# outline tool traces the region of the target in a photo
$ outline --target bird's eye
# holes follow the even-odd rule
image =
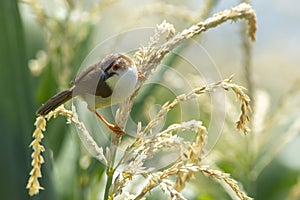
[[[120,66],[119,64],[114,64],[112,68],[115,72],[116,71],[119,70]]]

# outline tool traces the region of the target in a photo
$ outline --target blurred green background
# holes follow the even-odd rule
[[[111,36],[134,28],[153,27],[165,19],[173,24],[178,32],[200,20],[217,12],[237,5],[240,1],[185,1],[146,1],[142,3],[136,0],[116,1],[88,1],[84,3],[70,0],[62,1],[31,1],[19,2],[15,0],[1,0],[0,5],[0,85],[1,89],[0,116],[1,143],[0,188],[1,199],[30,199],[25,188],[30,168],[30,157],[31,151],[28,146],[34,129],[35,109],[60,89],[68,87],[70,81],[77,72],[86,55],[98,44]],[[224,131],[212,153],[206,158],[217,167],[230,174],[242,184],[245,191],[252,197],[263,200],[300,199],[300,160],[299,156],[300,148],[299,126],[300,110],[300,36],[300,2],[295,0],[289,2],[265,0],[251,2],[257,14],[258,22],[257,41],[252,45],[251,72],[247,72],[244,68],[243,29],[243,23],[227,23],[209,31],[196,40],[208,51],[224,79],[235,73],[235,82],[252,88],[254,102],[257,107],[258,115],[253,122],[254,132],[245,137],[234,130],[234,123],[224,124]],[[47,189],[31,199],[65,199],[99,199],[99,192],[103,186],[103,173],[105,166],[90,157],[82,145],[72,126],[66,125],[64,118],[58,118],[48,123],[44,141],[46,149],[44,156],[47,162],[42,166],[43,176],[40,183]],[[208,178],[197,176],[185,194],[191,199],[203,200],[216,199],[231,199],[220,185]],[[137,101],[132,115],[134,120],[148,121],[146,117],[138,111],[145,108],[142,102],[146,101],[154,104],[162,104],[166,101],[174,98],[174,94],[165,92],[161,89],[150,87]],[[166,65],[171,65],[180,70],[180,62],[172,57],[164,61]],[[175,109],[167,124],[177,120],[178,110]],[[203,110],[202,121],[209,122],[209,111]],[[152,199],[158,198],[159,194],[153,193]],[[230,100],[234,106],[234,97],[231,96]],[[247,77],[251,76],[251,82],[247,81]],[[181,48],[188,49],[188,45]]]

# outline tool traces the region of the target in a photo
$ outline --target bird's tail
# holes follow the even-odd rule
[[[50,111],[54,110],[58,107],[72,98],[73,87],[69,89],[65,90],[57,94],[50,99],[39,108],[36,112],[36,114],[40,116],[41,115],[43,116],[48,114]]]

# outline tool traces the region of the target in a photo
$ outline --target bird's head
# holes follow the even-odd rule
[[[138,78],[138,73],[135,65],[131,58],[122,54],[112,54],[103,59],[103,66],[106,66],[103,77],[105,81],[112,90],[112,94],[111,98],[112,104],[118,103],[123,101],[132,94],[135,88]]]

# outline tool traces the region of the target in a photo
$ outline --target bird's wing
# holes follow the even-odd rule
[[[82,79],[88,74],[95,70],[96,70],[97,66],[101,63],[99,63],[92,65],[85,69],[76,76],[71,82],[71,84],[76,85],[76,83],[77,83]]]
[[[103,79],[104,71],[101,67],[102,66],[100,62],[90,67],[89,67],[81,72],[71,83],[75,85],[74,90],[74,92],[79,95],[90,94],[103,97],[104,98],[108,97],[112,94],[112,90],[111,89],[106,83]]]

